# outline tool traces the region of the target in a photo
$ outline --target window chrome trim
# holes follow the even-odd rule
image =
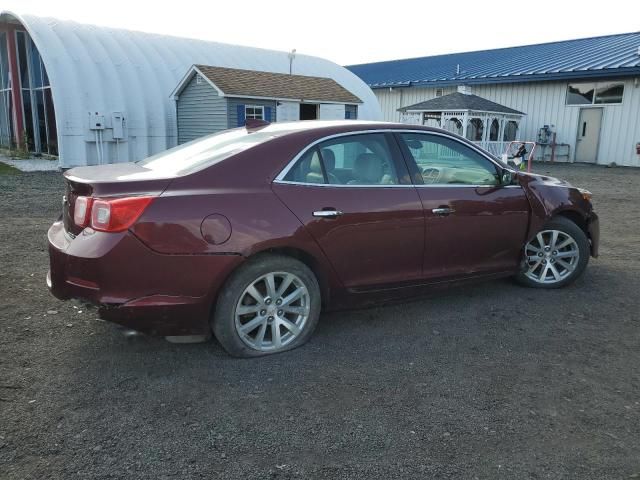
[[[368,185],[350,184],[327,184],[299,182],[280,180],[273,180],[277,184],[328,188],[343,188],[347,187],[352,188],[475,188],[473,189],[482,188],[490,189],[505,188],[522,188],[522,185],[482,185],[476,184],[472,185],[468,184],[372,184]]]
[[[395,185],[384,185],[380,184],[364,185],[332,184],[323,184],[288,181],[284,180],[284,178],[306,152],[320,143],[333,139],[347,136],[362,135],[376,133],[412,133],[441,136],[452,140],[475,151],[490,162],[496,167],[501,170],[506,169],[510,171],[515,171],[498,163],[478,147],[474,144],[469,145],[461,141],[453,135],[440,132],[410,129],[374,129],[370,130],[365,130],[340,133],[326,136],[316,140],[304,147],[284,168],[276,177],[273,182],[283,184],[289,184],[313,186],[334,187],[365,187],[369,188],[376,187],[392,188],[396,187],[432,187],[436,186],[467,187],[475,188],[482,187],[496,187],[500,185],[470,185],[448,184],[417,184],[413,183],[408,185],[403,184]]]
[[[275,179],[273,183],[279,184],[292,185],[308,186],[330,188],[336,187],[341,188],[347,187],[352,188],[405,188],[409,187],[413,188],[416,185],[410,184],[370,184],[366,185],[358,184],[337,184],[315,183],[300,182],[294,181],[279,180]]]
[[[522,188],[521,185],[504,185],[496,184],[498,185],[478,184],[472,184],[474,185],[466,184],[417,184],[419,185],[412,185],[417,188],[425,188],[423,187],[432,188],[440,187],[449,188],[459,188],[463,187],[472,188],[485,188],[489,189],[506,188]]]

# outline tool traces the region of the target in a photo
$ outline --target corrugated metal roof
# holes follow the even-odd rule
[[[400,86],[441,86],[463,84],[482,84],[504,82],[539,81],[576,78],[640,75],[640,32],[630,33],[490,50],[460,53],[346,66],[373,88]]]
[[[234,96],[267,97],[276,99],[309,100],[362,104],[360,99],[331,78],[268,72],[252,70],[201,65],[194,66],[227,96]]]
[[[479,111],[520,115],[524,115],[524,113],[494,102],[473,94],[465,94],[458,92],[446,95],[401,108],[397,111],[437,112],[451,110],[462,110]]]

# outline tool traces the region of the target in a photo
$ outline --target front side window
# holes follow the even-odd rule
[[[264,106],[259,106],[245,105],[245,119],[249,119],[264,120]]]
[[[284,178],[285,181],[300,183],[337,185],[365,185],[376,186],[395,185],[399,183],[399,178],[389,145],[385,134],[364,134],[341,137],[323,142],[306,151]]]
[[[443,136],[415,133],[402,133],[401,138],[408,149],[422,177],[424,184],[449,185],[485,185],[490,186],[500,184],[497,166],[469,147],[455,140]]]
[[[622,103],[624,88],[623,82],[599,82],[593,83],[569,84],[567,90],[566,105],[618,104]]]

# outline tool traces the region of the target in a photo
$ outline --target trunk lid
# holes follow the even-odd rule
[[[74,235],[81,232],[82,228],[77,226],[73,221],[76,200],[78,196],[88,196],[96,198],[135,196],[147,195],[152,196],[159,196],[169,185],[174,176],[148,169],[134,163],[124,163],[118,164],[82,167],[77,167],[64,172],[65,182],[65,194],[63,198],[63,222],[66,231]]]

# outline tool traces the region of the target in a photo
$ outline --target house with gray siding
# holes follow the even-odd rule
[[[245,125],[246,119],[273,121],[358,119],[358,107],[363,101],[331,78],[287,74],[199,65],[193,65],[172,93],[175,102],[178,139],[179,145],[202,136]]]

